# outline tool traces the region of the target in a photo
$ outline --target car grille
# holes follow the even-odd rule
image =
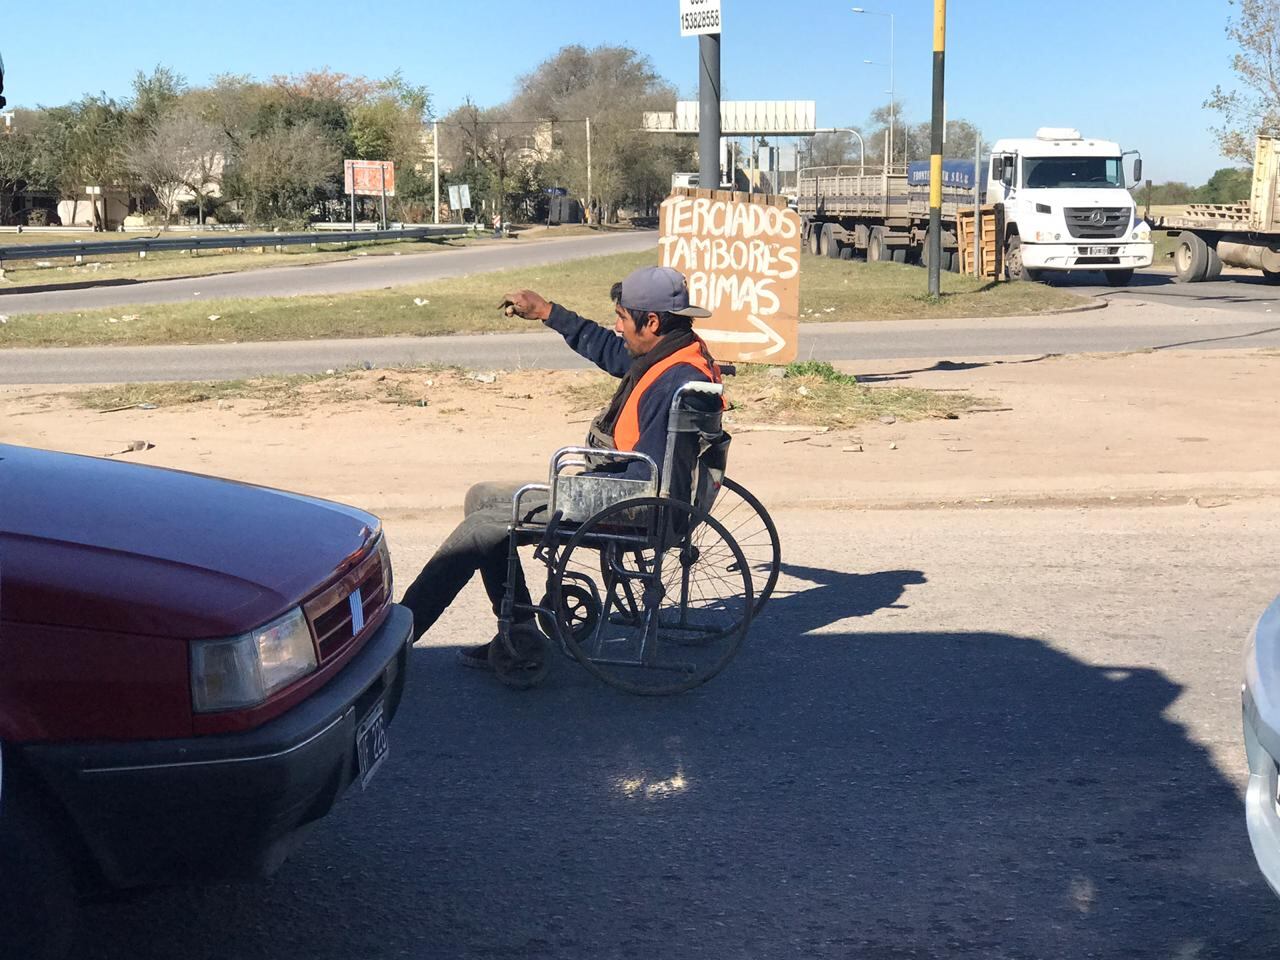
[[[353,630],[353,612],[350,597],[359,588],[363,622],[367,624],[387,602],[381,552],[376,549],[354,569],[320,594],[302,606],[315,638],[320,663],[324,663],[341,652],[357,637],[357,631]]]
[[[1065,208],[1064,212],[1068,229],[1072,237],[1083,239],[1115,239],[1123,236],[1130,224],[1131,212],[1129,208]],[[1094,219],[1100,213],[1100,218]]]

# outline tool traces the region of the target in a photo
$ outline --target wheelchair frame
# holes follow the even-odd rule
[[[499,631],[489,658],[502,682],[523,689],[541,682],[548,665],[541,632],[516,629],[516,614],[534,614],[564,653],[613,686],[636,693],[676,693],[706,681],[731,661],[746,634],[754,610],[752,576],[736,540],[709,512],[723,477],[723,464],[714,462],[729,443],[720,426],[722,385],[691,381],[675,391],[668,414],[668,436],[661,470],[647,454],[576,446],[560,448],[551,459],[547,483],[524,484],[513,496],[509,543],[507,587],[500,609]],[[703,527],[725,545],[716,556],[728,556],[725,579],[740,578],[742,612],[716,630],[689,625],[689,567],[700,560],[698,550],[691,545],[695,531]],[[567,589],[590,608],[585,614],[598,642],[603,647],[602,626],[629,615],[641,633],[638,656],[627,660],[587,654],[574,628],[564,622],[566,580],[578,581]],[[663,631],[681,631],[728,643],[727,654],[700,673],[650,660]],[[520,564],[518,547],[536,543],[534,557],[547,567],[546,596],[541,604],[517,604],[514,587]],[[672,495],[678,441],[695,433],[703,446],[693,466],[689,501]],[[674,549],[681,567],[678,623],[664,622],[659,612],[668,588],[662,583],[663,556]],[[577,548],[600,551],[600,567],[606,595],[602,601],[591,579],[565,569],[569,556]],[[619,679],[609,667],[688,673],[674,682],[642,685]],[[604,465],[625,465],[638,462],[647,465],[647,479],[634,479],[592,471]],[[626,518],[647,510],[665,518],[679,515],[679,522],[664,518],[661,531],[627,525]],[[526,499],[535,492],[547,493],[545,522],[526,518]],[[717,410],[697,410],[687,403],[693,397],[717,399]],[[641,569],[647,550],[652,556],[652,570]],[[698,503],[700,489],[710,494],[705,505]],[[635,559],[634,569],[623,562],[629,556]]]

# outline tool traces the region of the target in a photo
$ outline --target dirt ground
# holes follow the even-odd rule
[[[839,432],[751,430],[752,424],[736,423],[730,470],[774,509],[795,506],[839,508],[1198,502],[1204,507],[1226,499],[1273,494],[1280,484],[1280,448],[1268,442],[1280,413],[1280,353],[1171,351],[1113,356],[954,361],[868,361],[840,365],[866,382],[969,392],[985,399],[982,411],[947,420],[866,424]],[[541,479],[551,450],[580,441],[590,412],[573,409],[560,391],[582,373],[526,371],[500,374],[493,385],[423,375],[414,388],[427,407],[332,398],[278,409],[256,400],[210,401],[173,408],[102,413],[75,408],[67,388],[0,387],[0,441],[120,458],[231,477],[355,503],[391,520],[449,521],[468,485],[482,479]],[[122,453],[134,440],[155,445],[147,450]]]

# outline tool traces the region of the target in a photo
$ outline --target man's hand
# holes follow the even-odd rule
[[[522,289],[505,295],[500,307],[507,316],[519,316],[525,319],[533,319],[544,321],[549,317],[551,304],[536,292],[526,289]]]

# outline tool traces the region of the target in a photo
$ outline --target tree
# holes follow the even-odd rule
[[[821,133],[811,138],[805,151],[807,165],[818,167],[859,164],[862,159],[862,151],[855,137],[845,130],[831,133]]]
[[[15,198],[21,191],[31,188],[47,189],[52,187],[48,162],[52,155],[43,151],[42,134],[45,121],[43,115],[36,111],[18,109],[13,112],[12,121],[7,133],[0,134],[0,223],[7,224],[11,221]]]
[[[1185,204],[1195,201],[1199,190],[1184,182],[1176,181],[1170,181],[1162,184],[1153,184],[1150,193],[1149,200],[1151,204],[1167,205],[1174,204]]]
[[[677,91],[657,74],[649,58],[628,47],[599,47],[591,50],[575,45],[564,48],[519,80],[520,92],[511,106],[515,116],[555,121],[557,151],[546,164],[547,174],[589,203],[598,202],[611,220],[624,201],[648,205],[657,180],[665,181],[664,195],[669,188],[671,172],[688,163],[692,152],[672,137],[641,133],[642,113],[650,110],[670,109]],[[587,198],[586,123],[591,120],[592,151],[591,182],[593,196]]]
[[[340,170],[341,154],[326,131],[312,120],[292,125],[280,124],[248,140],[223,178],[226,195],[243,201],[248,219],[255,222],[281,221],[291,223],[306,221],[315,207],[329,199],[323,190],[336,171]]]
[[[199,222],[203,223],[207,188],[218,181],[229,142],[220,127],[188,110],[177,109],[160,118],[148,132],[129,146],[127,156],[129,169],[155,193],[163,208],[168,222],[179,194],[184,190],[190,191],[196,199]]]
[[[109,186],[117,184],[127,173],[124,155],[127,112],[117,102],[103,95],[98,97],[86,96],[72,104],[47,110],[45,114],[47,122],[40,148],[51,182],[63,197],[79,201],[86,186]],[[95,229],[105,229],[102,215],[105,211],[105,201],[102,213],[95,202],[93,209]]]
[[[523,166],[536,126],[516,120],[509,106],[481,109],[468,98],[463,105],[451,112],[443,123],[452,135],[446,141],[445,158],[454,170],[465,172],[475,196],[487,198],[498,212],[505,213],[509,210],[508,198]]]
[[[1218,204],[1233,204],[1249,201],[1252,185],[1252,174],[1250,170],[1237,168],[1221,168],[1212,175],[1207,183],[1196,191],[1195,199],[1199,202]]]
[[[1225,90],[1221,85],[1215,87],[1203,106],[1221,113],[1223,126],[1211,128],[1218,138],[1222,156],[1249,162],[1252,158],[1257,134],[1280,135],[1280,0],[1228,0],[1240,11],[1236,18],[1228,21],[1226,33],[1240,47],[1232,61],[1232,68],[1242,89]]]
[[[132,103],[131,118],[136,128],[142,131],[149,130],[160,118],[173,109],[187,89],[186,78],[164,65],[157,65],[149,76],[138,70],[133,81],[134,96]]]

